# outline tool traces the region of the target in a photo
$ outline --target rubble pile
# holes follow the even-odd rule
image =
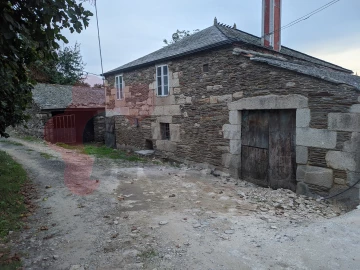
[[[337,216],[345,212],[345,208],[340,205],[333,204],[320,198],[315,199],[315,198],[299,195],[290,190],[282,189],[274,190],[270,188],[264,188],[242,181],[237,184],[241,187],[237,191],[237,195],[240,197],[237,208],[241,210],[248,210],[259,213],[266,213],[271,215],[287,217],[295,219],[310,219],[319,217],[330,218]]]

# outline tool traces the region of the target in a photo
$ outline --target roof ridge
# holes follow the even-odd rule
[[[218,22],[214,18],[214,24],[204,29],[189,36],[185,37],[178,41],[154,51],[125,64],[104,73],[105,75],[109,75],[113,73],[136,68],[144,65],[148,65],[162,61],[166,61],[170,59],[221,46],[238,42],[264,49],[272,50],[261,45],[261,38],[236,28]],[[279,54],[301,60],[317,66],[330,68],[347,74],[353,72],[350,70],[342,67],[304,53],[283,46],[279,53]]]
[[[225,38],[229,40],[233,40],[225,34],[219,27],[219,23],[215,24],[217,25],[214,25]]]

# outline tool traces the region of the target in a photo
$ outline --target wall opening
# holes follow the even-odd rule
[[[296,171],[295,148],[296,118],[296,110],[246,110],[242,112],[241,139],[241,179],[264,186],[269,186],[274,189],[283,188],[294,190],[296,189]]]
[[[149,150],[153,150],[154,149],[153,145],[153,141],[149,139],[146,139],[145,142],[145,148]]]
[[[168,123],[160,123],[160,127],[161,139],[164,140],[170,140],[170,124]]]

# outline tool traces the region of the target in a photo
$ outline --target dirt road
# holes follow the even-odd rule
[[[40,143],[21,141],[22,145],[12,144],[1,139],[0,149],[6,151],[24,166],[38,190],[39,198],[36,202],[38,210],[28,221],[29,229],[13,235],[13,250],[22,254],[24,269],[217,269],[360,269],[360,209],[337,217],[342,212],[339,207],[296,195],[290,191],[261,188],[245,182],[211,176],[208,171],[185,167],[174,167],[167,164],[138,163],[119,160],[93,159],[70,150],[63,151]],[[90,178],[85,175],[89,170],[90,163]]]

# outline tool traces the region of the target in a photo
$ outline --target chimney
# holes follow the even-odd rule
[[[281,0],[263,0],[262,15],[262,35],[261,42],[262,40],[262,45],[266,47],[271,48],[276,51],[280,51],[281,47],[281,30],[280,32],[281,26]]]

